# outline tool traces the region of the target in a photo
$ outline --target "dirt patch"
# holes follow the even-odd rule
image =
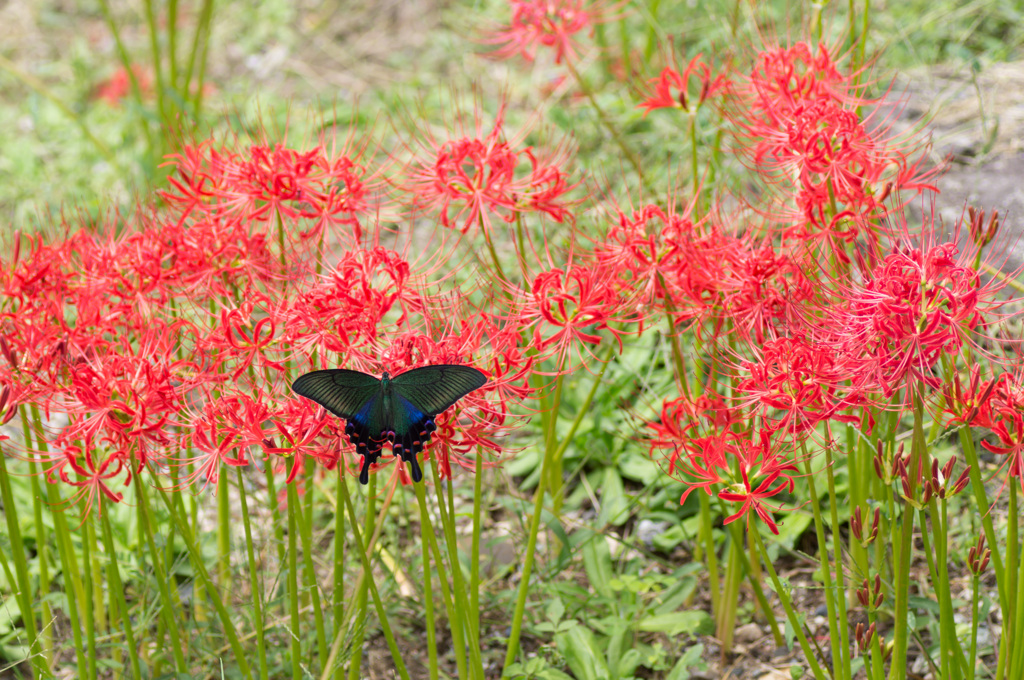
[[[906,130],[924,121],[932,139],[932,161],[938,163],[947,160],[949,170],[936,182],[940,192],[936,202],[936,213],[948,227],[959,219],[967,204],[987,211],[998,210],[1001,217],[1001,238],[993,244],[988,256],[1007,271],[1024,265],[1024,106],[1024,61],[989,65],[982,71],[974,74],[968,65],[957,68],[939,66],[898,76],[893,95],[906,104],[893,126],[897,130]]]

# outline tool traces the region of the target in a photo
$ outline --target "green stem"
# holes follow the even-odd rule
[[[661,0],[649,0],[648,5],[648,11],[649,17],[647,22],[647,38],[644,53],[644,60],[650,63],[656,47],[661,38],[659,34],[658,11]]]
[[[563,454],[588,411],[599,386],[611,361],[611,351],[603,361],[602,368],[596,377],[590,391],[579,409],[569,431],[556,451],[552,451],[553,439],[548,440],[541,466],[538,485],[534,495],[534,505],[530,523],[526,550],[517,598],[512,620],[512,626],[503,667],[502,677],[507,676],[508,670],[518,651],[527,595],[529,590],[529,582],[534,561],[544,496],[549,476],[549,469],[553,462]]]
[[[83,565],[85,597],[85,630],[88,653],[87,662],[87,669],[89,680],[97,680],[97,659],[94,602],[94,575],[90,567],[92,547],[87,535],[82,537]],[[88,523],[89,519],[83,511],[82,524]]]
[[[689,112],[688,132],[690,139],[690,152],[692,189],[694,197],[697,197],[700,185],[700,175],[698,153],[697,126],[696,128],[697,107],[696,103],[690,102],[694,110]]]
[[[133,97],[140,110],[143,106],[143,96],[138,79],[133,68],[133,63],[124,44],[116,22],[110,9],[108,0],[100,0],[99,5],[112,37],[122,65],[128,77]],[[157,160],[157,149],[154,144],[153,134],[149,124],[148,116],[142,114],[139,118],[139,124],[146,139],[149,154],[147,172],[151,171],[155,167]],[[82,119],[81,115],[75,118]]]
[[[845,578],[843,564],[841,539],[839,529],[838,504],[833,467],[832,448],[825,446],[825,464],[826,476],[828,484],[833,557],[835,561],[836,579],[833,599],[836,605],[839,630],[839,641],[850,641],[846,605]],[[848,680],[850,676],[850,668],[849,647],[845,644],[840,644],[840,665],[833,673],[841,680]]]
[[[402,680],[410,680],[409,675],[397,645],[372,576],[372,567],[362,540],[357,520],[348,490],[347,485],[341,485],[342,497],[352,525],[353,538],[356,543],[356,547],[361,559],[364,573],[366,577],[364,580],[372,596],[380,624],[398,673]],[[367,515],[372,523],[372,512]]]
[[[977,640],[979,624],[979,590],[980,580],[978,574],[972,574],[972,606],[971,629],[971,639],[968,660],[969,660],[967,678],[969,680],[974,680],[976,671],[976,666],[978,661],[977,650]]]
[[[86,658],[83,645],[79,605],[83,600],[84,588],[82,584],[75,554],[71,544],[71,533],[63,510],[53,510],[62,506],[56,484],[46,483],[48,505],[51,509],[51,515],[54,525],[54,534],[61,563],[61,571],[64,576],[67,611],[70,621],[76,655],[76,671],[82,673],[82,663]],[[37,432],[37,450],[42,454],[45,450],[45,442]],[[40,421],[38,412],[33,404],[33,415],[37,426]],[[26,433],[25,442],[29,441]]]
[[[279,503],[276,490],[275,476],[273,468],[275,459],[271,458],[265,462],[264,468],[267,491],[267,501],[270,508],[273,526],[275,547],[277,552],[278,564],[283,565],[287,562],[285,547],[284,524],[281,518]]]
[[[656,195],[652,188],[647,186],[640,159],[627,143],[622,134],[612,123],[603,109],[598,102],[595,93],[586,80],[579,74],[571,60],[566,60],[565,63],[567,68],[592,106],[599,120],[622,151],[624,155],[635,171],[641,184],[649,195]]]
[[[809,664],[816,680],[825,680],[825,676],[817,660],[803,629],[803,622],[794,610],[787,590],[781,582],[762,541],[757,528],[753,528],[747,533],[753,539],[772,580],[776,594],[782,604],[808,664]]]
[[[1020,678],[1024,670],[1024,591],[1020,586],[1024,581],[1024,560],[1017,551],[1020,545],[1019,534],[1019,523],[1016,519],[1018,515],[1016,480],[1012,479],[1008,482],[1010,486],[1010,506],[1009,511],[1012,522],[1008,522],[1008,554],[1011,549],[1017,557],[1017,565],[1019,572],[1015,573],[1015,579],[1010,588],[1010,592],[1016,593],[1016,601],[1014,607],[1013,627],[1003,635],[1009,636],[1009,649],[1012,650],[1011,657],[1010,671],[1006,676],[1012,678]],[[1010,564],[1008,559],[1008,569]]]
[[[706,562],[710,593],[712,616],[717,622],[720,617],[722,604],[720,579],[716,546],[714,541],[712,517],[709,497],[705,493],[698,492],[700,527],[701,538],[704,542],[704,557]]]
[[[170,638],[171,650],[174,656],[177,673],[185,674],[188,667],[182,650],[182,646],[179,635],[179,630],[175,617],[175,608],[169,587],[170,580],[165,569],[163,555],[156,547],[153,531],[153,522],[147,496],[140,475],[134,473],[133,482],[140,513],[140,520],[154,568],[161,601],[160,614]],[[90,613],[86,613],[86,626],[88,631]],[[85,598],[86,606],[89,607],[89,599]]]
[[[150,43],[151,54],[158,113],[162,126],[169,126],[170,122],[169,113],[167,109],[167,89],[164,82],[164,73],[160,51],[157,22],[153,5],[153,0],[144,0],[144,8]]]
[[[298,591],[297,560],[298,545],[297,536],[298,532],[296,518],[297,511],[294,488],[292,484],[286,484],[287,490],[288,540],[288,579],[287,583],[289,611],[291,622],[290,637],[292,680],[302,680],[302,666],[301,635],[303,628],[299,615],[300,608]]]
[[[11,583],[11,587],[18,589],[16,595],[28,643],[30,663],[33,678],[49,675],[37,635],[35,615],[32,610],[32,582],[29,575],[27,557],[21,532],[19,519],[11,488],[9,475],[6,464],[6,456],[0,447],[0,499],[3,503],[4,513],[13,555],[12,554],[17,584]]]
[[[742,580],[742,571],[739,564],[738,554],[743,552],[742,546],[730,540],[728,548],[724,590],[721,597],[722,608],[720,617],[716,622],[716,637],[721,641],[723,653],[728,654],[732,653],[733,636],[736,618],[739,607],[739,587]]]
[[[302,541],[303,558],[304,586],[312,603],[319,658],[322,662],[328,658],[328,652],[324,620],[313,560],[313,550],[311,528],[302,512],[297,512],[296,517],[299,527],[299,535]],[[306,490],[307,496],[312,494],[312,476],[307,479],[309,485]],[[300,502],[293,484],[289,486],[297,504]]]
[[[425,501],[422,485],[416,485],[417,497],[419,506],[421,533],[424,537],[421,542],[423,571],[423,589],[427,639],[426,646],[428,657],[428,667],[431,680],[438,680],[439,673],[436,644],[436,625],[434,612],[429,541],[425,537],[433,535],[433,528]]]
[[[231,524],[230,509],[229,480],[227,475],[219,474],[216,485],[217,509],[217,539],[218,553],[217,568],[219,584],[222,596],[226,596],[232,592],[230,556],[231,548]]]
[[[451,572],[452,589],[455,611],[450,623],[453,640],[464,641],[464,650],[468,652],[471,660],[475,649],[479,661],[479,648],[468,627],[471,617],[465,591],[464,578],[455,535],[455,523],[452,490],[449,484],[447,494],[443,492],[444,487],[437,464],[431,466],[434,485]],[[456,654],[457,666],[461,665],[458,677],[478,677],[475,660],[472,669],[468,669],[465,651],[461,651]],[[446,495],[448,508],[445,508]]]
[[[843,663],[841,647],[845,646],[845,638],[840,638],[835,599],[838,595],[833,587],[831,571],[831,564],[828,553],[828,545],[824,532],[824,523],[822,517],[820,503],[817,493],[814,473],[805,442],[801,441],[801,449],[810,495],[810,502],[818,545],[819,567],[823,581],[823,591],[829,623],[829,632],[833,672],[839,680],[843,677],[842,673]],[[841,556],[837,554],[835,559],[839,560]],[[834,506],[835,500],[833,496],[832,501]]]
[[[373,579],[372,571],[369,570],[368,556],[364,562],[363,576],[359,583],[357,600],[355,604],[355,610],[356,622],[365,621],[367,616],[368,596]],[[353,642],[353,649],[348,673],[349,680],[358,680],[361,676],[362,644],[364,640],[365,626],[357,624]],[[367,491],[367,507],[364,520],[366,534],[371,535],[373,531],[374,506],[376,498],[376,475],[370,475]],[[342,485],[342,490],[347,500],[348,494],[347,485]],[[353,532],[357,532],[355,517],[352,513]],[[361,539],[358,544],[360,553],[364,550]],[[371,539],[371,548],[374,543]]]
[[[268,680],[269,676],[264,628],[262,601],[262,592],[259,582],[258,566],[255,560],[255,554],[252,536],[250,518],[247,503],[247,496],[241,467],[237,467],[236,473],[246,546],[250,581],[250,593],[253,609],[253,616],[261,680]]]
[[[958,438],[965,455],[965,459],[968,466],[972,492],[977,506],[977,511],[981,518],[986,539],[991,551],[991,564],[995,573],[1001,611],[1005,622],[1009,612],[1009,601],[1003,561],[998,547],[1002,542],[1001,537],[997,537],[993,523],[987,494],[981,474],[981,469],[974,443],[972,430],[968,427],[962,427],[958,432]]]
[[[904,508],[897,569],[894,578],[895,594],[894,617],[894,642],[890,676],[891,680],[903,680],[906,676],[906,667],[909,632],[908,618],[910,567],[914,521],[915,513],[908,503]],[[913,435],[910,458],[907,465],[909,493],[911,500],[915,495],[918,484],[922,461],[926,455],[923,429],[924,415],[922,395],[916,389],[913,395],[914,413]]]
[[[477,446],[474,473],[473,519],[472,530],[470,582],[469,592],[470,596],[469,612],[471,617],[470,625],[477,640],[480,636],[480,606],[479,602],[480,592],[480,555],[482,504],[482,484],[484,473],[482,457],[482,447]]]
[[[759,565],[759,559],[756,567],[753,561],[759,557],[751,543],[750,547],[751,555],[749,561],[742,549],[738,554],[743,572],[749,576],[748,581],[754,593],[755,598],[771,629],[776,646],[782,646],[785,641],[772,608],[766,597],[761,583]],[[727,525],[734,543],[742,546],[743,542],[742,527],[734,522]],[[725,502],[719,500],[720,505]]]
[[[54,661],[53,616],[49,601],[45,596],[50,592],[51,584],[49,569],[50,561],[48,543],[48,536],[43,518],[43,505],[42,494],[39,484],[37,464],[33,459],[29,464],[30,481],[32,494],[36,536],[37,561],[39,566],[41,619],[42,627],[39,633],[40,643],[47,671],[53,668]],[[27,427],[27,420],[23,408],[22,417],[25,433],[26,447],[29,441]]]
[[[212,17],[214,4],[213,0],[204,0],[194,38],[183,92],[187,95],[187,88],[190,86],[195,63],[199,61],[199,68],[193,91],[193,116],[196,121],[201,111],[206,68],[208,59],[208,46],[211,34]],[[197,55],[201,53],[201,57],[197,59]]]
[[[543,500],[546,489],[548,477],[548,468],[551,464],[550,456],[544,455],[540,476],[534,495],[534,502],[529,529],[526,553],[523,563],[523,569],[512,619],[512,626],[503,666],[502,678],[509,677],[508,671],[518,651],[519,641],[525,610],[526,599],[529,589],[529,580],[532,570],[543,504]]]
[[[1009,483],[1006,544],[1006,576],[1008,580],[1008,593],[1018,593],[1018,559],[1019,555],[1018,510],[1017,487],[1012,481]],[[1017,613],[1016,600],[1009,598],[1008,603],[1010,608],[1007,614],[1007,619],[1004,623],[1004,635],[1013,641],[1017,636],[1018,632],[1016,628]],[[1016,651],[1010,652],[1015,655]]]
[[[86,560],[86,567],[91,570],[93,593],[93,603],[96,628],[98,632],[105,632],[107,625],[106,608],[104,603],[103,590],[103,572],[100,565],[99,554],[99,539],[96,535],[95,528],[91,521],[84,524],[85,534],[83,541],[88,543],[93,549],[91,553],[91,559]]]
[[[179,515],[177,507],[166,492],[161,489],[159,495],[186,546],[195,573],[206,589],[207,596],[210,600],[221,622],[224,634],[227,638],[242,675],[249,680],[252,680],[252,674],[245,652],[241,646],[237,631],[217,589],[213,585],[210,577],[202,558],[202,554],[186,521]]]
[[[141,674],[138,658],[138,648],[136,644],[131,618],[118,565],[115,546],[108,516],[112,506],[105,509],[101,506],[100,510],[102,537],[107,558],[107,577],[118,608],[119,617],[122,623],[128,646],[126,652],[129,658],[132,676],[136,680],[140,680]]]
[[[344,566],[345,550],[345,514],[341,505],[339,489],[335,502],[335,531],[334,542],[333,587],[332,599],[333,603],[333,618],[336,636],[340,631],[341,623],[344,618],[345,609],[344,602],[344,580],[345,570]],[[343,460],[338,462],[338,486],[346,484],[345,467]],[[334,680],[342,680],[344,676],[343,664],[338,663],[334,670]],[[324,669],[327,671],[330,655],[324,661]]]

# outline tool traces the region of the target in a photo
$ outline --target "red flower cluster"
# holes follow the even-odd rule
[[[577,61],[577,35],[585,31],[592,33],[596,25],[612,20],[610,13],[613,9],[596,0],[509,0],[512,12],[509,23],[496,29],[485,39],[486,43],[499,46],[491,55],[503,59],[518,55],[529,61],[533,61],[539,49],[546,48],[554,52],[555,64],[566,60]]]
[[[328,466],[359,467],[339,420],[289,391],[290,381],[305,369],[342,365],[376,374],[436,363],[472,364],[488,373],[489,383],[441,416],[425,457],[436,457],[444,475],[451,473],[451,462],[474,466],[481,450],[493,460],[505,449],[500,435],[515,424],[510,408],[533,393],[528,381],[536,359],[528,356],[531,323],[509,308],[476,309],[464,292],[432,277],[435,272],[379,244],[380,227],[367,228],[366,219],[381,206],[382,170],[366,170],[353,144],[339,152],[320,145],[302,152],[279,145],[256,145],[243,152],[206,143],[187,148],[169,161],[175,168],[161,208],[53,239],[16,237],[11,257],[0,263],[0,386],[2,417],[9,421],[19,407],[36,406],[52,420],[45,453],[25,452],[43,462],[48,479],[69,484],[88,512],[102,498],[119,501],[119,488],[147,470],[182,466],[181,484],[215,482],[222,465],[248,465],[254,457],[267,458],[267,465],[291,456],[290,481],[308,455]],[[564,173],[530,150],[506,147],[509,161],[529,160],[530,178],[501,185],[515,210],[534,210],[568,220]],[[496,131],[485,143],[502,149]]]
[[[834,423],[853,423],[870,433],[877,411],[908,404],[916,393],[927,399],[945,386],[951,420],[991,428],[999,441],[985,448],[1006,458],[1009,478],[1024,473],[1023,409],[1007,406],[1010,380],[984,382],[975,374],[968,389],[955,382],[957,359],[968,349],[977,357],[985,354],[976,336],[991,323],[1003,302],[999,280],[986,282],[977,273],[985,237],[962,243],[958,233],[966,221],[973,235],[988,235],[975,211],[960,222],[949,240],[927,211],[918,227],[910,229],[903,211],[903,194],[931,190],[913,139],[890,138],[886,123],[871,125],[857,110],[877,108],[879,101],[866,99],[858,74],[846,72],[827,46],[766,49],[748,75],[727,89],[725,109],[742,155],[772,189],[764,206],[741,205],[732,215],[672,216],[654,207],[619,215],[597,250],[602,262],[616,269],[626,286],[642,292],[649,318],[654,309],[672,318],[675,330],[683,320],[692,320],[700,340],[717,349],[727,344],[727,354],[704,359],[703,388],[733,395],[710,427],[700,428],[698,416],[708,417],[685,397],[664,400],[660,422],[649,423],[651,451],[664,454],[668,473],[684,483],[683,500],[696,487],[740,506],[730,521],[751,511],[775,531],[768,499],[792,487],[793,452]],[[645,109],[686,104],[673,94],[693,77],[706,83],[711,70],[696,59],[684,72],[664,71]],[[677,377],[688,393],[694,376]]]
[[[668,473],[683,482],[686,487],[679,502],[684,503],[691,492],[699,488],[710,496],[717,495],[721,500],[741,503],[740,509],[725,520],[727,524],[743,517],[752,509],[774,534],[779,533],[773,514],[781,508],[766,501],[784,492],[793,492],[794,481],[790,473],[797,469],[778,442],[773,442],[769,431],[763,429],[757,441],[745,439],[731,429],[734,422],[729,411],[715,407],[714,402],[708,402],[701,406],[681,398],[663,404],[661,422],[648,425],[653,431],[650,445],[652,453],[671,447],[667,469]],[[726,418],[715,417],[714,433],[702,436],[698,414],[708,406]]]
[[[860,108],[879,109],[882,99],[865,99],[856,73],[844,73],[832,50],[823,44],[814,52],[803,42],[790,47],[765,50],[748,76],[736,81],[727,110],[730,121],[736,128],[737,150],[751,161],[755,170],[775,189],[776,202],[767,207],[785,239],[822,244],[840,260],[847,259],[844,243],[851,243],[859,237],[877,238],[877,220],[889,213],[883,202],[892,190],[922,192],[936,189],[930,182],[936,171],[922,170],[923,154],[915,155],[920,143],[915,137],[898,138],[889,135],[889,122],[860,118]]]
[[[667,108],[678,108],[692,114],[711,97],[727,89],[730,85],[729,81],[723,76],[712,78],[710,68],[702,59],[702,55],[698,54],[680,71],[678,66],[669,66],[664,68],[658,77],[648,81],[654,91],[637,107],[645,109],[644,117],[655,109]],[[698,87],[696,97],[688,96],[692,79]]]
[[[504,108],[501,108],[491,129],[486,131],[478,117],[472,132],[463,130],[464,135],[439,141],[428,137],[410,170],[407,191],[417,199],[415,205],[435,212],[445,227],[457,229],[464,234],[478,226],[488,235],[492,229],[492,216],[511,223],[517,214],[543,213],[558,222],[573,221],[570,209],[574,203],[567,195],[579,185],[570,181],[564,167],[568,149],[562,147],[549,154],[539,154],[529,147],[522,147],[518,138],[506,139],[504,131]]]

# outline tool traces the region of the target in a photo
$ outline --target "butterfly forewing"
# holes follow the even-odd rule
[[[474,368],[460,365],[435,365],[414,369],[401,374],[391,380],[394,390],[414,407],[425,414],[436,415],[446,410],[463,397],[486,383],[486,378],[483,373]]]
[[[296,379],[292,386],[295,392],[318,403],[339,417],[351,419],[358,413],[373,399],[379,395],[381,382],[378,378],[361,372],[345,369],[327,369],[307,373]]]

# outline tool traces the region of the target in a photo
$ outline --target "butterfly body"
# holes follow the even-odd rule
[[[345,433],[363,459],[359,482],[367,484],[370,466],[380,457],[384,444],[391,443],[393,454],[410,463],[410,470],[413,481],[418,482],[423,478],[416,456],[425,447],[436,427],[435,417],[450,407],[457,401],[486,382],[485,374],[472,367],[446,364],[421,367],[392,377],[385,371],[380,379],[368,374],[347,369],[329,369],[310,372],[299,377],[291,386],[296,393],[311,399],[346,421]]]

